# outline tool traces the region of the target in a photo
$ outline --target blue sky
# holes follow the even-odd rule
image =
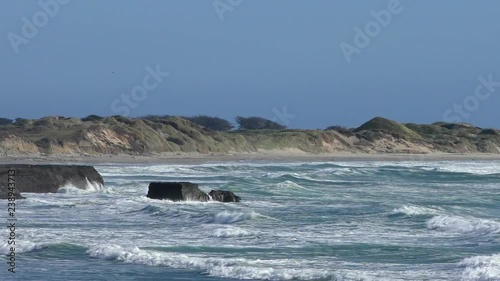
[[[500,86],[481,86],[478,76],[500,82],[499,1],[433,1],[387,0],[383,1],[285,0],[218,0],[214,1],[174,0],[71,0],[12,1],[0,0],[0,105],[0,117],[14,118],[19,117],[36,118],[52,115],[83,117],[90,114],[111,115],[126,113],[133,117],[151,114],[189,115],[206,114],[234,120],[235,116],[260,116],[276,120],[293,128],[322,128],[332,125],[358,126],[374,116],[382,116],[402,122],[428,123],[443,120],[468,122],[483,127],[500,127]],[[369,44],[356,45],[356,26],[364,33],[369,26]],[[158,67],[169,76],[156,81],[146,69]],[[343,41],[359,51],[347,59],[340,46]],[[123,95],[130,96],[134,90],[142,96],[127,103],[121,100]],[[26,33],[26,20],[34,25],[38,32]],[[373,14],[388,15],[391,19],[381,17],[378,22]],[[145,79],[150,90],[142,91]],[[49,3],[46,11],[40,3]]]

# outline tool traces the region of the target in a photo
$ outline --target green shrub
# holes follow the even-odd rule
[[[21,127],[23,127],[32,123],[33,121],[29,119],[20,118],[16,118],[14,124],[15,125]]]
[[[233,129],[233,125],[228,121],[224,119],[216,117],[212,117],[204,115],[198,115],[200,116],[188,117],[183,117],[183,118],[201,126],[209,130],[214,131],[229,131]]]
[[[181,139],[174,137],[168,137],[167,140],[168,141],[176,144],[180,146],[184,145],[185,143],[185,141]]]
[[[260,130],[264,129],[277,130],[282,130],[286,129],[286,126],[284,126],[273,121],[263,118],[259,117],[250,117],[244,118],[246,117],[236,116],[236,121],[239,126],[240,131],[241,130]]]
[[[342,126],[331,126],[325,129],[328,130],[332,130],[336,131],[341,134],[349,137],[354,136],[354,132],[350,129]]]
[[[0,118],[0,126],[5,125],[11,125],[13,122],[13,120],[5,118]]]
[[[97,115],[90,115],[81,119],[84,122],[95,121],[99,121],[104,119],[105,118]]]
[[[493,129],[483,129],[480,133],[480,135],[499,135],[499,132],[497,130]]]

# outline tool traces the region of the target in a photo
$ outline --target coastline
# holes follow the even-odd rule
[[[68,164],[72,163],[115,164],[199,164],[233,162],[250,162],[254,161],[277,162],[341,162],[364,161],[500,161],[500,154],[484,153],[439,153],[417,154],[371,154],[341,153],[313,154],[301,152],[284,150],[282,151],[266,151],[254,153],[208,154],[192,153],[168,153],[149,155],[101,155],[97,156],[83,155],[20,155],[0,156],[0,164],[22,164],[59,163]]]

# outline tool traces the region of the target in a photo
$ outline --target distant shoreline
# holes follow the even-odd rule
[[[319,154],[313,154],[282,151],[268,151],[270,152],[247,153],[220,154],[178,153],[167,153],[147,156],[117,155],[84,156],[80,155],[54,155],[46,156],[24,155],[0,156],[0,164],[25,164],[48,163],[65,163],[110,164],[196,164],[258,161],[271,162],[341,162],[364,161],[493,161],[495,160],[500,161],[500,154],[482,153],[473,153],[469,154],[455,153],[404,154],[365,154],[343,153]]]
[[[122,116],[104,117],[97,116],[92,118],[82,118],[47,117],[39,120],[20,119],[14,123],[0,126],[0,155],[16,161],[102,163],[196,163],[258,160],[269,161],[334,161],[389,160],[450,159],[500,158],[486,154],[500,155],[500,130],[479,128],[469,124],[437,122],[432,124],[401,123],[381,117],[375,117],[357,128],[348,128],[333,126],[326,129],[306,130],[276,129],[252,129],[232,131],[220,131],[208,128],[182,117],[161,117],[127,118]],[[20,155],[18,161],[13,155]]]

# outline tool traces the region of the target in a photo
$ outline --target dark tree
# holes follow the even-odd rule
[[[354,134],[352,130],[352,129],[347,128],[342,126],[331,126],[325,129],[328,130],[333,130],[339,132],[341,134],[348,136],[353,136]]]
[[[0,126],[5,125],[11,125],[13,122],[13,120],[5,118],[0,118]]]
[[[85,122],[90,121],[98,121],[104,119],[103,117],[96,115],[90,115],[88,116],[81,119],[81,120]]]
[[[171,117],[173,116],[167,115],[147,115],[145,116],[139,117],[139,119],[148,120],[148,121],[157,122]]]
[[[216,131],[229,131],[233,129],[233,125],[228,121],[224,119],[216,117],[212,117],[204,115],[198,115],[200,116],[188,117],[182,117],[209,130]]]
[[[30,120],[28,119],[20,118],[16,118],[14,124],[14,125],[18,126],[22,126],[21,127],[26,125],[29,124]]]
[[[263,129],[280,130],[286,129],[286,126],[284,126],[273,121],[264,118],[258,117],[249,117],[245,118],[245,117],[238,116],[237,118],[236,116],[236,122],[238,123],[240,131],[241,130],[259,130]]]

